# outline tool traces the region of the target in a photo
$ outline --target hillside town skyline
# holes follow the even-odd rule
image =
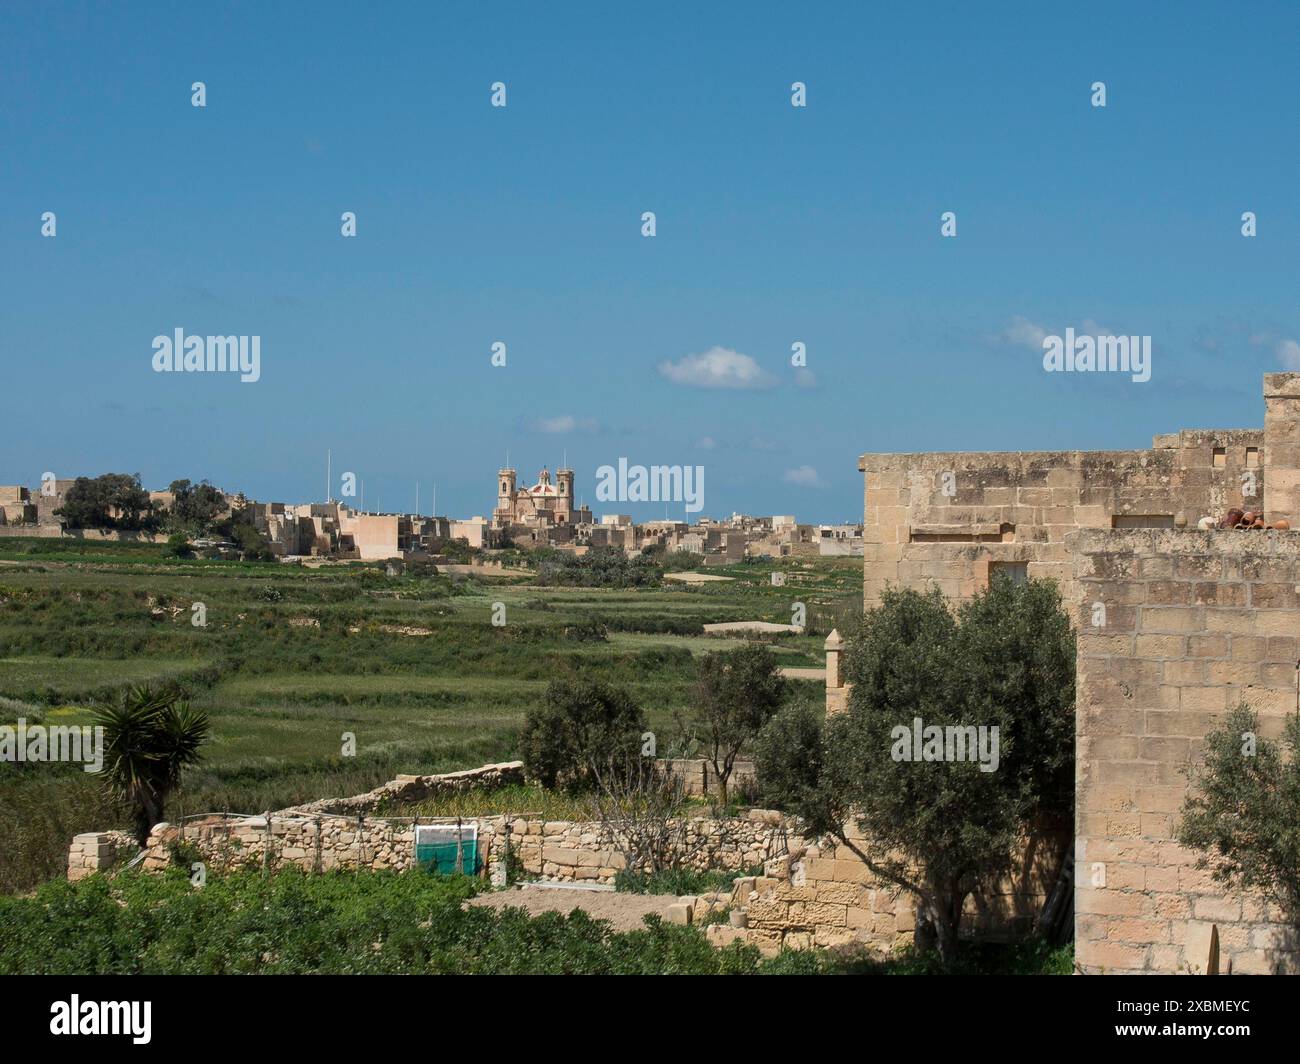
[[[261,500],[208,482],[172,481],[166,490],[148,489],[134,474],[106,474],[99,477],[59,478],[47,473],[36,486],[0,485],[0,535],[62,535],[67,531],[101,530],[105,536],[166,538],[166,532],[202,532],[222,518],[239,517],[256,530],[273,556],[289,560],[307,556],[367,560],[439,558],[443,544],[456,541],[473,550],[557,548],[582,553],[593,547],[614,547],[634,556],[646,550],[681,551],[702,555],[706,564],[728,564],[750,557],[774,558],[792,555],[859,556],[862,552],[862,522],[800,523],[795,514],[748,515],[735,512],[721,518],[703,514],[635,520],[631,513],[616,511],[636,507],[636,499],[613,498],[610,510],[594,512],[574,495],[575,471],[557,468],[553,482],[549,467],[542,466],[535,483],[520,482],[516,468],[498,469],[496,506],[462,518],[408,510],[366,509],[363,482],[345,470],[323,501],[294,502]],[[85,491],[75,507],[68,505],[75,487],[113,480],[119,482],[105,491],[135,489],[130,510],[108,501],[93,518]],[[212,496],[211,512],[202,520],[176,520],[178,496],[202,487]],[[681,468],[649,467],[645,489],[657,497],[659,488],[681,487]],[[200,545],[233,549],[235,545],[199,535]],[[628,481],[628,469],[620,465],[621,481]]]

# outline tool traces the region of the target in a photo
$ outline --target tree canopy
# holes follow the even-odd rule
[[[142,488],[140,474],[109,473],[94,478],[78,477],[65,494],[62,506],[55,511],[67,527],[80,529],[89,528],[132,530],[148,529],[157,526],[158,518],[147,491]]]
[[[758,743],[759,780],[769,800],[803,817],[813,832],[832,835],[882,878],[916,894],[945,957],[954,955],[965,897],[986,888],[1010,867],[1016,837],[1044,816],[1067,817],[1072,806],[1075,652],[1073,633],[1054,583],[1033,581],[1021,586],[1002,578],[953,612],[939,591],[888,590],[849,638],[845,674],[853,686],[847,711],[824,722],[805,707],[794,706],[770,721]]]

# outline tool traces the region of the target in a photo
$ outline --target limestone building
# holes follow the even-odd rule
[[[1068,600],[1075,577],[1064,539],[1079,528],[1125,529],[1195,527],[1203,516],[1218,517],[1234,506],[1248,511],[1263,509],[1266,477],[1275,477],[1268,518],[1293,515],[1295,488],[1268,459],[1271,446],[1274,461],[1292,456],[1278,421],[1270,417],[1263,429],[1187,430],[1154,437],[1152,448],[1141,450],[1030,452],[952,452],[862,455],[859,461],[865,488],[863,543],[865,600],[871,606],[886,585],[915,586],[935,584],[952,599],[968,598],[988,584],[991,574],[1000,570],[1013,579],[1054,577]],[[1266,397],[1270,412],[1300,399],[1271,391]],[[1286,374],[1268,375],[1271,388],[1292,388],[1275,381]]]
[[[1078,633],[1076,692],[1075,954],[1077,967],[1088,973],[1205,973],[1215,940],[1222,972],[1300,972],[1300,938],[1288,915],[1256,895],[1220,885],[1176,839],[1183,804],[1204,752],[1205,736],[1243,701],[1258,714],[1261,738],[1277,741],[1300,696],[1300,530],[1300,372],[1265,375],[1263,430],[1188,430],[1156,438],[1150,451],[863,455],[858,466],[865,476],[864,599],[870,607],[887,584],[924,588],[933,584],[955,599],[973,594],[1000,568],[1013,578],[1057,578]],[[1230,508],[1262,510],[1266,523],[1290,522],[1291,530],[1196,530],[1201,517],[1217,517]],[[828,640],[827,711],[838,711],[848,695],[838,668],[840,640]]]
[[[589,508],[576,506],[574,496],[574,473],[572,469],[559,469],[556,473],[556,482],[552,485],[550,471],[545,468],[539,473],[537,482],[530,487],[518,487],[517,482],[517,470],[503,467],[498,473],[498,501],[493,513],[493,528],[507,529],[513,526],[542,529],[559,526],[590,525],[593,517]]]

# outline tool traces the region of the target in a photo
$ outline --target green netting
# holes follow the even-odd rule
[[[416,862],[420,867],[437,874],[450,875],[457,871],[457,852],[459,847],[462,864],[460,871],[469,875],[478,874],[476,840],[470,838],[462,840],[459,844],[454,840],[441,840],[436,842],[420,843],[416,845]]]

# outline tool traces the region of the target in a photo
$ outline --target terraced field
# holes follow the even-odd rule
[[[382,565],[308,567],[168,559],[157,546],[0,539],[0,699],[0,719],[58,714],[61,723],[79,721],[93,702],[128,683],[175,679],[211,716],[215,736],[200,767],[188,775],[182,800],[186,811],[257,811],[321,797],[364,791],[399,772],[441,772],[515,756],[519,725],[550,679],[573,672],[625,685],[642,704],[655,731],[668,734],[674,712],[687,708],[700,654],[737,645],[739,640],[703,636],[705,623],[746,620],[789,623],[794,602],[807,606],[808,633],[772,639],[783,666],[814,667],[823,664],[821,645],[830,627],[843,624],[860,602],[861,562],[839,559],[741,565],[709,571],[734,580],[636,589],[541,587],[516,575],[386,576]],[[59,849],[75,831],[105,826],[105,804],[94,778],[74,768],[0,764],[0,890],[17,889],[56,873]],[[342,757],[344,732],[355,735],[356,756]],[[491,623],[496,603],[504,605],[505,625]],[[34,831],[57,837],[59,845],[41,844]],[[206,625],[195,626],[195,603],[201,603]],[[776,568],[785,574],[785,586],[770,583]]]

